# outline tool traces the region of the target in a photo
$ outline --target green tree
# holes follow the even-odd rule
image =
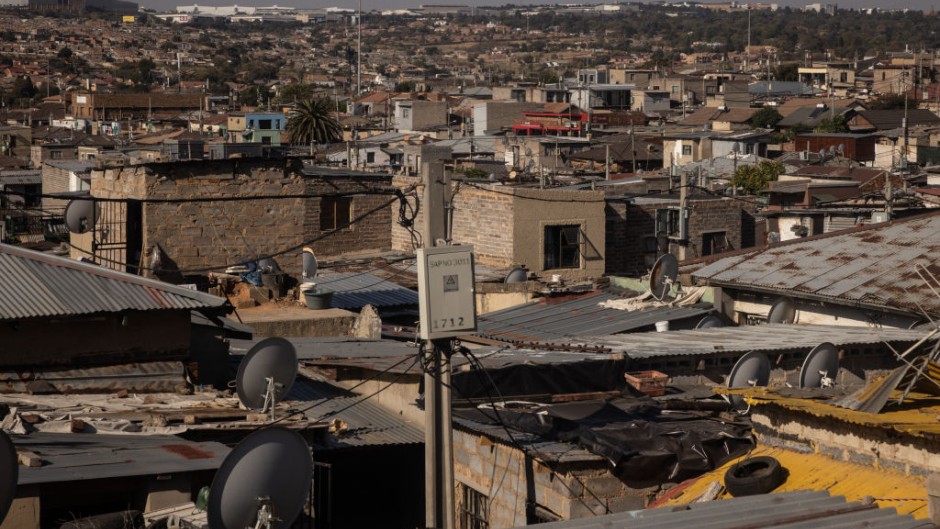
[[[340,125],[330,114],[331,103],[326,99],[314,99],[310,98],[299,102],[293,112],[289,115],[286,126],[287,138],[289,143],[297,145],[311,145],[311,151],[314,144],[323,144],[339,140],[342,136],[342,131]]]
[[[821,119],[814,131],[818,133],[843,133],[849,131],[845,116],[841,115],[837,115],[830,117]]]
[[[776,181],[778,177],[784,170],[783,164],[779,162],[767,160],[762,160],[758,165],[747,165],[739,167],[736,172],[731,181],[731,185],[742,190],[743,194],[750,195],[755,195],[767,188],[770,181]]]
[[[751,119],[751,124],[756,128],[765,128],[769,129],[774,128],[779,121],[783,118],[776,108],[768,106],[769,107],[764,107],[753,115]]]

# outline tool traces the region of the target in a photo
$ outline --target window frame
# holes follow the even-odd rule
[[[320,198],[319,227],[321,232],[340,230],[347,230],[351,229],[353,206],[353,197],[349,196],[325,196]],[[345,217],[345,222],[340,221],[341,217]]]
[[[543,256],[543,270],[566,269],[580,269],[583,265],[582,246],[584,242],[583,232],[581,224],[545,224],[543,228],[542,250]],[[571,241],[570,236],[573,232],[576,237],[575,241]]]
[[[484,494],[463,483],[458,483],[461,493],[461,500],[460,507],[458,511],[458,525],[459,529],[489,529],[489,523],[488,519],[489,511],[489,498]]]

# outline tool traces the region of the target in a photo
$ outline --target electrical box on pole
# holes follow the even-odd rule
[[[434,340],[454,337],[474,332],[476,328],[475,293],[472,245],[450,246],[418,249],[418,275],[420,322],[420,338],[427,340]]]

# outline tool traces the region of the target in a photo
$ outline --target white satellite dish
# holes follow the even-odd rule
[[[773,303],[769,311],[767,321],[770,323],[793,324],[796,320],[796,310],[794,301],[788,297],[779,297]]]
[[[678,275],[678,261],[672,254],[664,254],[655,262],[650,274],[649,285],[649,289],[655,299],[662,301],[670,290]]]
[[[236,378],[236,390],[240,401],[245,407],[264,413],[270,411],[273,420],[276,405],[289,391],[297,375],[298,363],[295,348],[290,342],[282,338],[272,337],[263,340],[251,348],[242,361],[239,366]]]
[[[302,273],[301,290],[308,290],[315,286],[314,279],[318,271],[318,261],[312,248],[304,247],[302,251]]]
[[[210,529],[288,529],[302,510],[309,491],[312,477],[312,464],[309,446],[299,434],[286,428],[272,427],[256,431],[239,443],[226,458],[216,474],[210,487],[207,516]]]
[[[805,359],[799,374],[799,388],[813,388],[830,387],[839,369],[839,363],[838,352],[835,346],[831,343],[827,342],[823,342],[810,351]]]
[[[729,374],[727,381],[727,387],[731,389],[753,387],[762,387],[768,385],[771,371],[771,365],[767,356],[763,353],[751,351],[742,356],[735,364]],[[745,408],[745,404],[742,398],[736,395],[732,395],[730,400],[735,409],[741,410]]]
[[[74,199],[69,201],[64,213],[64,217],[66,226],[71,233],[81,234],[90,231],[94,228],[97,216],[97,206],[95,201],[90,199]]]

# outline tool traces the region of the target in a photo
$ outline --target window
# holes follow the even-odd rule
[[[57,160],[62,159],[63,155],[63,152],[58,150],[51,150],[49,154],[50,154],[50,159]]]
[[[461,496],[461,503],[459,511],[459,529],[488,529],[488,498],[483,494],[461,483],[458,486],[462,489]]]
[[[322,197],[320,204],[320,231],[327,231],[349,227],[352,197]]]
[[[580,225],[568,225],[566,226],[546,226],[544,233],[544,269],[565,268],[580,268]]]
[[[271,130],[272,128],[272,120],[268,119],[263,119],[265,120],[259,120],[258,124],[258,128],[260,129],[267,130]]]
[[[375,163],[375,152],[367,152],[366,155],[366,163],[371,164]]]
[[[249,128],[253,128],[254,126],[254,120],[249,120],[248,122],[248,126]]]
[[[402,118],[409,118],[410,116],[411,109],[408,107],[402,107]]]
[[[725,232],[703,233],[702,256],[712,255],[724,252],[729,249]]]
[[[671,90],[672,94],[678,94],[680,90],[680,86],[676,85],[671,86]]]
[[[682,155],[684,156],[688,156],[692,155],[692,146],[690,145],[682,145]]]

